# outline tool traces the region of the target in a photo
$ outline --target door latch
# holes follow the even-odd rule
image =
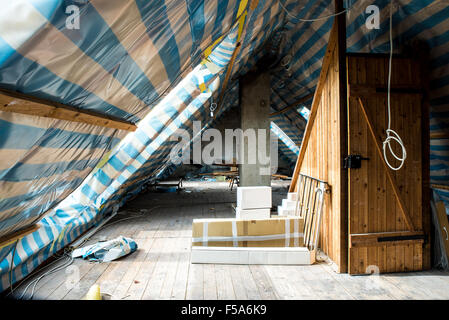
[[[344,163],[343,167],[346,169],[350,168],[351,169],[356,169],[361,168],[361,161],[364,160],[369,160],[369,158],[362,157],[361,155],[348,155],[348,156],[344,158]]]

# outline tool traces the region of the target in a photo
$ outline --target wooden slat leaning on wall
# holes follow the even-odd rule
[[[441,239],[442,242],[444,247],[446,256],[449,263],[449,223],[448,218],[446,214],[446,211],[444,202],[440,201],[439,200],[436,204],[437,221],[437,225],[439,226],[442,238]]]
[[[43,117],[58,119],[89,124],[99,126],[129,131],[135,131],[137,127],[132,123],[87,111],[74,108],[60,103],[37,98],[16,92],[8,91],[10,90],[0,89],[0,111],[17,113]]]

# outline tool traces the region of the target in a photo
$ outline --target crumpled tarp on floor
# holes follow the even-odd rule
[[[91,261],[102,262],[109,262],[129,254],[137,250],[137,243],[132,239],[120,236],[112,240],[100,242],[98,242],[95,244],[86,246],[76,249],[72,253],[72,258],[77,258],[82,257],[83,259],[87,259]]]

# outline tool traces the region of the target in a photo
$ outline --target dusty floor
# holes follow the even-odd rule
[[[190,264],[191,223],[193,218],[208,217],[230,217],[234,215],[232,206],[236,200],[235,188],[231,193],[226,182],[210,182],[204,183],[188,182],[183,184],[187,192],[175,193],[146,193],[139,196],[122,209],[115,219],[116,223],[106,226],[92,237],[89,242],[93,242],[102,239],[111,239],[121,235],[132,238],[138,243],[139,249],[134,253],[114,262],[98,264],[76,259],[71,266],[41,279],[35,289],[34,299],[81,299],[93,284],[99,284],[106,297],[113,299],[449,299],[449,273],[436,271],[366,276],[353,276],[335,273],[329,264],[321,263],[310,266],[258,266],[236,265],[206,265]],[[273,182],[273,205],[278,205],[286,194],[288,182]],[[15,297],[20,296],[28,282],[26,282],[16,290]],[[29,280],[39,277],[39,273]],[[117,220],[133,217],[122,221]]]

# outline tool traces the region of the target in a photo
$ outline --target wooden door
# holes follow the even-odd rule
[[[376,272],[395,272],[421,270],[430,263],[430,247],[425,229],[428,225],[428,204],[423,189],[423,181],[427,179],[426,174],[427,166],[423,152],[428,141],[422,132],[423,98],[419,65],[417,61],[403,58],[394,58],[392,66],[391,113],[391,126],[401,137],[406,148],[407,156],[404,166],[398,171],[388,169],[383,159],[382,143],[386,136],[387,118],[387,94],[388,56],[349,55],[347,59],[348,93],[348,155],[360,155],[368,160],[361,160],[361,168],[348,168],[348,200],[349,218],[348,241],[349,251],[348,260],[350,274],[360,274]],[[398,155],[401,151],[398,145],[392,142],[393,150]],[[398,164],[394,158],[388,157],[393,166]]]

